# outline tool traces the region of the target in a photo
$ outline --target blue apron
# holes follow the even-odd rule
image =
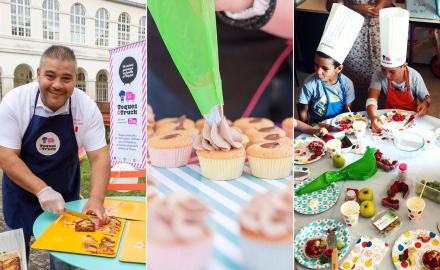
[[[78,147],[73,126],[73,120],[71,112],[71,103],[69,99],[69,113],[50,117],[44,117],[35,115],[35,110],[40,91],[38,91],[36,96],[33,115],[24,135],[22,141],[20,157],[33,173],[40,178],[49,186],[61,193],[66,202],[79,199],[80,179],[80,170],[78,154]],[[25,235],[32,235],[32,229],[34,221],[43,211],[36,196],[17,185],[4,173],[2,182],[3,194],[3,211],[6,224],[13,229],[23,228]],[[59,139],[59,149],[53,155],[43,155],[37,149],[37,141],[44,133],[53,132]],[[43,136],[43,143],[50,143],[55,140],[50,136]]]
[[[325,115],[325,119],[333,118],[334,117],[344,112],[346,90],[343,81],[341,74],[338,77],[338,82],[342,92],[342,101],[341,99],[338,101],[334,102],[330,102],[330,98],[328,93],[326,84],[322,81],[321,81],[327,100],[327,110]]]

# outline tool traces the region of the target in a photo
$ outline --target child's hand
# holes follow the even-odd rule
[[[418,103],[417,110],[417,114],[415,115],[419,116],[422,116],[426,114],[428,110],[429,106],[430,105],[426,102],[424,101],[419,104]]]
[[[327,129],[323,127],[320,127],[319,129],[318,127],[314,133],[316,135],[320,137],[322,137],[328,134],[329,133]]]
[[[378,133],[382,131],[383,127],[382,125],[384,124],[382,119],[378,116],[373,116],[371,119],[371,125],[372,131]]]

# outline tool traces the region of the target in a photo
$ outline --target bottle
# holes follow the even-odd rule
[[[398,173],[397,180],[402,181],[406,181],[407,179],[407,171],[408,167],[407,164],[402,162],[401,164],[400,162],[398,169]]]

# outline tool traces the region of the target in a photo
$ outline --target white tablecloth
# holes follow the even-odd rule
[[[434,142],[430,149],[417,151],[417,155],[406,155],[395,147],[392,141],[388,140],[373,140],[367,128],[367,133],[364,142],[365,145],[374,147],[380,149],[386,157],[407,163],[408,167],[408,174],[410,183],[410,193],[406,198],[416,195],[414,182],[425,177],[431,180],[435,180],[440,181],[440,146]],[[369,187],[374,191],[374,202],[376,209],[376,214],[385,209],[381,204],[381,199],[386,196],[387,189],[397,175],[397,169],[390,172],[385,172],[379,169],[377,173],[370,179],[363,181],[348,181],[336,182],[341,189],[341,194],[337,203],[331,208],[325,212],[315,215],[305,215],[295,212],[294,217],[294,222],[295,234],[299,232],[305,225],[319,219],[330,218],[342,220],[340,212],[340,207],[344,200],[346,187],[356,188]],[[394,197],[400,199],[400,206],[398,213],[402,220],[402,225],[400,229],[393,232],[383,239],[389,243],[390,247],[378,269],[385,270],[395,269],[391,257],[391,251],[395,240],[405,231],[421,228],[437,232],[436,226],[436,222],[440,222],[440,205],[428,199],[425,199],[426,205],[423,220],[419,222],[410,221],[407,217],[406,199],[401,199],[401,192]],[[348,254],[361,235],[365,235],[380,238],[370,220],[359,216],[359,223],[349,228],[351,236],[351,242]],[[423,135],[433,134],[436,129],[440,127],[440,119],[430,116],[417,117],[414,127],[409,129]],[[337,170],[332,164],[331,159],[327,153],[321,160],[307,165],[294,165],[308,167],[311,171],[311,176],[316,177],[329,170]],[[362,157],[360,155],[349,153],[343,155],[346,157],[346,165]],[[296,269],[308,269],[295,262]],[[388,110],[382,110],[378,113],[386,112]],[[349,136],[351,139],[355,137]]]

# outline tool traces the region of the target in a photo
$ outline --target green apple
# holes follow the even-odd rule
[[[358,197],[361,202],[366,201],[373,201],[374,195],[373,191],[369,188],[362,188],[359,192]]]
[[[337,249],[340,250],[344,248],[345,246],[344,242],[342,242],[338,241],[336,245]]]
[[[339,154],[335,154],[332,159],[333,160],[333,164],[336,168],[340,168],[344,167],[345,163],[345,159],[343,155],[338,153]]]
[[[376,210],[375,209],[374,203],[371,201],[363,201],[360,206],[360,215],[366,218],[369,218],[375,215]]]

